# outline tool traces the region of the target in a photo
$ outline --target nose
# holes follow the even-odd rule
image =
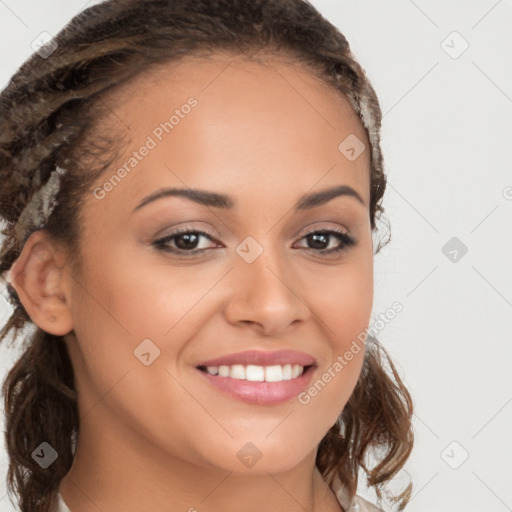
[[[225,310],[225,317],[230,323],[239,325],[247,324],[257,329],[261,335],[269,336],[284,333],[306,321],[312,313],[306,302],[304,290],[299,279],[294,273],[293,267],[286,260],[286,255],[265,249],[262,254],[250,264],[240,258],[231,276],[232,289]]]

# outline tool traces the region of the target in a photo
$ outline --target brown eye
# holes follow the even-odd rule
[[[204,231],[197,230],[185,229],[178,230],[152,243],[160,250],[188,255],[206,251],[214,247],[197,249],[198,244],[203,237],[213,241],[213,237]]]
[[[355,240],[348,234],[334,230],[318,230],[306,234],[302,239],[306,240],[308,244],[308,249],[325,254],[336,253],[347,249],[355,245]],[[328,249],[330,242],[333,238],[338,240],[338,246]]]
[[[212,235],[203,231],[186,228],[182,228],[152,243],[160,250],[186,256],[193,255],[204,252],[219,246],[197,248],[202,238],[217,242]],[[328,254],[337,253],[348,249],[357,242],[349,235],[340,231],[332,230],[317,230],[304,235],[301,240],[306,240],[308,245],[307,250],[322,254]],[[337,241],[337,247],[328,248],[332,240]]]

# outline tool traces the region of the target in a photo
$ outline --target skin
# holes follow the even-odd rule
[[[363,126],[347,100],[299,66],[274,59],[264,64],[218,54],[209,61],[190,58],[139,77],[109,100],[115,130],[129,132],[130,142],[122,155],[125,161],[161,123],[193,95],[199,104],[101,201],[89,193],[84,206],[80,272],[69,266],[65,248],[57,246],[42,229],[32,234],[14,268],[16,290],[33,321],[45,331],[65,337],[75,373],[80,417],[80,434],[74,463],[59,488],[70,509],[83,512],[153,510],[231,512],[342,510],[315,466],[315,457],[320,440],[337,419],[352,392],[362,368],[363,350],[306,406],[293,399],[281,405],[250,405],[224,394],[205,383],[194,367],[204,360],[244,350],[294,349],[313,355],[318,365],[310,382],[315,382],[368,326],[373,302],[373,249],[369,213],[369,150],[351,162],[337,149],[340,142],[353,133],[370,148]],[[230,195],[238,205],[231,210],[202,206],[182,197],[166,197],[132,212],[145,196],[162,187],[198,188]],[[193,257],[160,251],[151,243],[186,224],[190,228],[210,231],[215,239],[200,238],[198,248],[214,248]],[[357,244],[338,254],[325,255],[304,235],[319,230],[337,229],[352,235]],[[364,205],[351,196],[340,196],[308,211],[291,211],[302,194],[348,184],[361,195]],[[134,350],[147,337],[160,349],[160,356],[146,367],[134,355]],[[237,254],[235,248],[250,235],[264,250],[250,265]],[[254,467],[245,467],[236,454],[249,441],[263,454]],[[99,187],[119,168],[114,165],[96,182]],[[333,248],[341,244],[333,235],[320,247]]]

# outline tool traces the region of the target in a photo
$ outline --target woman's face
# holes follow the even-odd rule
[[[67,337],[79,394],[82,434],[109,431],[132,447],[158,448],[158,453],[200,465],[238,472],[273,472],[287,470],[315,454],[320,441],[342,411],[358,379],[363,362],[362,337],[369,322],[373,299],[373,251],[369,212],[369,146],[364,129],[348,101],[299,68],[274,61],[268,65],[217,56],[209,62],[189,59],[138,79],[114,99],[107,100],[118,133],[129,140],[121,159],[98,180],[84,205],[81,242],[82,272],[68,281],[73,330]],[[262,352],[268,359],[244,359],[240,352]],[[353,193],[315,195],[340,186]],[[162,194],[154,200],[147,199],[164,189],[180,189],[179,194]],[[209,361],[211,374],[198,367]],[[349,235],[354,244],[331,232]],[[179,229],[188,233],[170,238]],[[260,382],[261,375],[275,382]],[[294,376],[312,363],[302,376]],[[216,376],[214,367],[225,366]]]

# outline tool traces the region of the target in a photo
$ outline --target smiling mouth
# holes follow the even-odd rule
[[[236,380],[241,380],[251,382],[280,382],[295,379],[307,372],[315,365],[308,365],[304,366],[296,364],[270,365],[265,366],[257,365],[249,365],[236,364],[232,365],[208,366],[197,366],[198,369],[212,376],[227,377]]]
[[[210,385],[224,394],[252,405],[273,406],[283,404],[295,398],[307,388],[317,367],[316,363],[303,366],[298,364],[287,363],[270,365],[239,364],[212,366],[200,365],[195,368],[204,380]]]

